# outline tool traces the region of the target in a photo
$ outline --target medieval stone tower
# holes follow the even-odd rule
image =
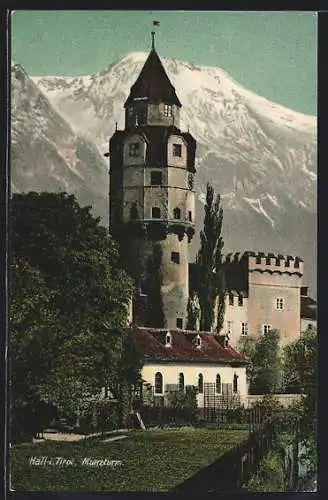
[[[186,326],[188,291],[188,246],[194,234],[195,214],[195,192],[194,183],[196,142],[190,133],[180,131],[180,111],[182,106],[158,56],[153,44],[152,49],[125,103],[125,130],[116,130],[110,141],[110,228],[113,235],[119,242],[123,263],[134,280],[135,286],[133,301],[133,320],[136,324],[155,327],[182,328]]]

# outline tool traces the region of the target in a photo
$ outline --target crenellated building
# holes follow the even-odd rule
[[[243,253],[229,254],[225,256],[224,263],[227,291],[225,299],[225,322],[223,331],[228,334],[232,345],[236,346],[240,338],[249,335],[256,339],[270,329],[279,329],[282,346],[300,337],[301,327],[301,292],[303,272],[303,260],[299,257],[285,256],[278,254],[247,251]]]

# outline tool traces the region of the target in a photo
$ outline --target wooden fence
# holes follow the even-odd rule
[[[277,435],[292,424],[296,425],[294,421],[285,422],[279,419],[274,419],[267,422],[258,430],[251,433],[248,439],[227,452],[207,467],[201,470],[193,476],[174,488],[175,492],[191,493],[229,491],[236,491],[241,489],[243,484],[245,484],[255,472],[263,456],[271,446]]]

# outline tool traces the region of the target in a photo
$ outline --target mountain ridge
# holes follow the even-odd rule
[[[290,110],[253,93],[237,83],[221,68],[196,66],[182,61],[161,59],[183,105],[180,129],[189,129],[197,141],[196,182],[198,198],[198,230],[201,226],[206,183],[210,181],[221,195],[224,212],[224,237],[228,251],[251,249],[301,255],[305,260],[306,276],[314,292],[316,284],[316,169],[316,118]],[[147,56],[143,51],[130,54],[111,64],[101,72],[77,77],[30,77],[38,89],[47,97],[50,104],[75,133],[96,146],[105,168],[104,153],[108,151],[108,141],[116,126],[124,128],[124,102]],[[104,186],[98,195],[105,199],[108,195]],[[193,256],[198,242],[197,237],[193,243]],[[107,212],[101,216],[107,220]]]

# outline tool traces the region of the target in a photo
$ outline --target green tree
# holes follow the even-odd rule
[[[19,389],[17,382],[18,372],[28,371],[27,384],[34,387],[41,401],[54,403],[64,413],[74,413],[85,398],[98,393],[101,387],[110,385],[118,387],[121,382],[122,362],[125,347],[124,330],[127,319],[127,311],[132,290],[131,280],[119,266],[119,258],[116,245],[105,229],[99,225],[99,220],[91,215],[89,207],[81,208],[73,196],[62,193],[14,194],[11,204],[11,248],[13,258],[11,296],[11,334],[13,373],[12,382],[14,395]]]
[[[274,393],[279,389],[281,381],[281,366],[279,342],[279,332],[276,330],[271,330],[263,335],[256,344],[251,358],[252,366],[252,371],[250,383],[250,392],[253,394],[269,394]]]
[[[204,223],[204,227],[200,234],[201,245],[196,258],[196,290],[199,300],[201,314],[200,315],[200,330],[211,331],[214,320],[214,310],[217,297],[219,296],[218,322],[215,326],[216,331],[220,331],[223,323],[224,309],[224,284],[222,262],[222,251],[224,244],[221,234],[223,218],[223,211],[220,205],[220,194],[214,195],[214,188],[208,183],[207,188]]]
[[[290,389],[287,383],[291,383],[293,387],[297,387],[304,396],[301,402],[295,405],[295,409],[298,410],[300,418],[300,437],[304,450],[303,457],[307,464],[309,475],[313,477],[317,467],[317,360],[317,332],[313,330],[307,330],[300,338],[285,347],[283,358],[283,364],[286,383],[287,381],[286,389]]]

